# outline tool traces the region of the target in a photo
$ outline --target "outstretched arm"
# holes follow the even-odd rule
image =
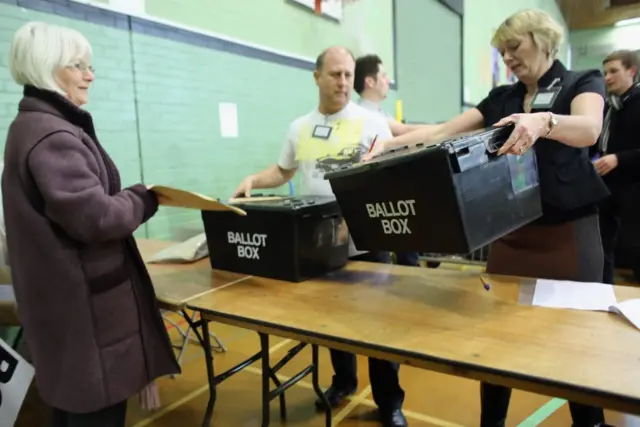
[[[45,215],[75,239],[87,243],[121,239],[129,236],[143,223],[154,215],[158,207],[157,197],[142,184],[130,187],[112,196],[106,193],[99,177],[99,168],[95,156],[78,138],[67,132],[57,132],[39,143],[32,151],[28,159],[29,168],[35,182],[44,200]]]
[[[435,125],[429,125],[386,141],[381,141],[377,143],[375,149],[364,158],[366,160],[387,150],[398,147],[415,145],[421,143],[430,144],[460,133],[481,129],[484,124],[484,119],[482,114],[478,109],[472,108],[444,123]]]

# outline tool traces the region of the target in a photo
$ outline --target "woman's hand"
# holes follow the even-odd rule
[[[508,139],[500,149],[497,155],[508,154],[522,155],[543,135],[547,133],[549,124],[549,113],[529,113],[527,114],[514,114],[504,118],[493,125],[496,127],[504,126],[514,122],[515,127]]]

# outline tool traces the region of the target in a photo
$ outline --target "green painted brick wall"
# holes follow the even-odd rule
[[[96,80],[90,94],[90,104],[86,107],[93,115],[99,138],[119,167],[123,182],[127,185],[140,181],[140,174],[134,98],[132,66],[130,44],[130,36],[128,32],[86,22],[20,8],[0,3],[0,56],[1,60],[0,77],[1,88],[0,99],[0,144],[3,151],[8,127],[15,116],[22,89],[12,81],[8,67],[10,44],[14,32],[22,25],[31,20],[40,20],[70,26],[82,32],[90,40],[94,52],[96,72]],[[140,229],[137,234],[145,236],[145,229]]]
[[[343,22],[316,16],[311,10],[287,0],[190,0],[186,1],[166,0],[145,0],[145,8],[148,15],[184,25],[254,43],[305,57],[313,58],[325,47],[334,44],[343,44],[352,49],[356,55],[376,51],[388,64],[393,78],[393,41],[392,0],[364,0],[343,6]]]
[[[302,113],[314,108],[315,94],[310,72],[290,68],[149,36],[133,34],[133,42],[139,109],[139,118],[144,177],[146,182],[168,184],[224,198],[229,197],[242,178],[275,162],[289,122]],[[152,236],[165,237],[168,230],[199,223],[199,212],[166,207],[148,225]],[[217,106],[219,102],[235,102],[238,106],[239,139],[224,139],[220,137]],[[274,99],[287,99],[287,102],[274,102]]]
[[[11,80],[7,66],[10,41],[16,29],[28,20],[40,20],[68,25],[84,33],[93,45],[97,74],[88,109],[94,116],[99,138],[119,166],[124,186],[139,182],[173,185],[227,199],[242,177],[276,162],[289,122],[317,105],[317,92],[311,72],[185,44],[160,38],[38,12],[0,3],[0,149],[4,146],[7,127],[15,115],[21,89]],[[385,106],[393,114],[396,98],[406,99],[404,112],[411,121],[443,120],[459,112],[460,92],[457,64],[445,62],[445,58],[457,52],[455,20],[444,19],[440,6],[421,4],[429,0],[399,0],[398,60],[400,93],[391,92]],[[138,231],[136,235],[162,239],[184,237],[184,229],[200,229],[201,223],[198,212],[172,208],[163,208],[150,222]],[[238,103],[239,139],[225,139],[219,136],[217,106],[220,101]],[[500,20],[496,11],[492,21],[485,23],[470,17],[465,20],[465,40],[485,40],[479,50],[486,51],[490,29]],[[471,86],[472,100],[478,100],[478,64],[466,54],[467,85]],[[382,24],[384,12],[377,11],[373,20],[366,22],[366,30],[388,35],[389,28]],[[241,14],[228,13],[225,19],[237,26],[248,25]],[[519,0],[519,7],[540,5],[553,0]],[[382,11],[391,0],[370,0],[361,4],[379,5]],[[288,32],[278,27],[273,30],[282,39],[288,38]],[[320,20],[314,34],[332,24]],[[158,15],[163,13],[156,0],[149,3]],[[387,46],[380,48],[383,57],[390,55]],[[469,6],[478,6],[479,0],[468,0]],[[308,45],[290,45],[293,51]],[[292,13],[304,13],[298,9],[288,9]],[[286,39],[280,48],[288,47]],[[286,186],[276,191],[286,192]]]
[[[86,108],[93,114],[99,139],[119,166],[124,186],[139,182],[177,186],[224,199],[230,196],[241,179],[248,174],[266,167],[276,161],[289,123],[317,106],[317,89],[313,81],[312,72],[194,46],[158,37],[121,30],[8,5],[0,4],[0,88],[0,148],[4,148],[7,129],[16,112],[22,89],[12,81],[7,67],[10,42],[14,32],[28,20],[40,20],[70,26],[82,32],[93,45],[96,77]],[[175,208],[161,208],[157,215],[137,232],[137,236],[165,239],[185,237],[185,231],[202,228],[199,212]],[[221,139],[218,121],[218,102],[233,102],[238,105],[239,139]],[[386,104],[392,113],[396,94],[392,94]],[[289,188],[285,187],[272,192],[286,193]]]
[[[10,45],[13,34],[21,25],[30,20],[40,20],[74,27],[87,36],[92,43],[97,71],[97,77],[91,93],[91,102],[88,108],[93,114],[101,142],[106,146],[120,167],[124,182],[132,182],[139,179],[135,110],[134,112],[132,70],[129,45],[129,36],[127,32],[89,23],[22,9],[0,3],[0,32],[2,41],[0,45],[0,56],[1,60],[0,77],[2,92],[0,98],[2,105],[0,112],[0,143],[4,149],[7,128],[17,111],[17,104],[21,96],[21,88],[13,82],[8,69],[8,60]]]
[[[133,34],[136,80],[138,88],[139,118],[144,178],[147,183],[165,183],[224,198],[229,197],[240,181],[247,175],[267,167],[277,160],[289,123],[317,106],[317,91],[311,72],[183,44],[174,41],[138,34]],[[150,236],[169,239],[171,231],[200,226],[199,212],[166,207],[149,224]],[[235,139],[220,138],[217,107],[219,102],[234,102],[238,107],[239,138]],[[289,190],[285,187],[267,192],[285,193]]]

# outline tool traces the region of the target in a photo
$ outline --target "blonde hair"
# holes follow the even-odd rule
[[[558,52],[564,36],[563,27],[556,22],[548,13],[534,9],[528,9],[517,12],[506,19],[495,32],[490,44],[496,48],[507,43],[512,40],[531,34],[534,42],[538,48],[545,51],[551,58],[555,58]]]
[[[58,70],[69,65],[80,59],[92,59],[92,49],[86,38],[78,31],[68,28],[41,22],[28,22],[15,32],[12,42],[10,56],[10,72],[15,82],[20,85],[31,85],[44,90],[54,91],[62,95],[66,95],[57,83],[55,75]]]

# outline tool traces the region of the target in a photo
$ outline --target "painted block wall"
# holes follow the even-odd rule
[[[191,0],[187,2],[171,0],[145,0],[146,13],[151,16],[239,39],[250,43],[254,43],[306,57],[313,58],[328,45],[343,44],[352,49],[356,55],[374,52],[378,53],[389,66],[393,78],[393,41],[392,0],[361,0],[343,7],[343,22],[317,17],[309,9],[300,6],[290,0],[221,0],[217,1],[205,0]]]
[[[289,123],[317,106],[317,90],[310,70],[281,65],[165,38],[151,31],[129,31],[125,21],[120,22],[105,14],[103,24],[85,23],[83,13],[75,12],[69,17],[58,16],[64,8],[64,1],[48,2],[40,0],[37,5],[48,12],[41,12],[16,6],[17,1],[0,2],[0,124],[0,148],[4,148],[6,131],[17,110],[17,104],[21,96],[20,89],[11,79],[7,66],[11,37],[21,25],[30,20],[41,20],[69,26],[80,30],[93,45],[96,80],[90,94],[90,103],[85,107],[93,114],[100,140],[118,164],[125,186],[137,182],[173,185],[226,199],[243,177],[266,167],[276,161]],[[201,228],[199,212],[174,208],[161,208],[158,214],[137,232],[138,236],[172,240],[186,229]],[[240,136],[236,139],[220,138],[217,107],[219,102],[235,102],[238,106]],[[392,113],[395,96],[393,92],[386,104]],[[288,187],[272,190],[279,193],[288,192]],[[28,0],[22,4],[32,5],[34,1]]]
[[[406,119],[412,122],[436,122],[445,121],[461,112],[462,96],[461,31],[462,19],[437,1],[411,0],[398,0],[397,10],[398,80],[398,96],[403,102]]]
[[[563,17],[555,0],[465,0],[464,41],[464,62],[465,100],[470,103],[477,104],[487,95],[492,86],[491,46],[490,42],[494,32],[507,17],[516,12],[523,9],[534,8],[544,10],[557,20],[565,28],[564,41],[558,57],[567,64],[569,48],[569,32]],[[506,75],[505,68],[500,59],[499,64],[501,77]]]
[[[264,168],[276,160],[288,125],[294,118],[314,108],[318,100],[310,69],[287,66],[220,51],[182,40],[170,40],[152,31],[130,31],[125,20],[119,20],[106,13],[95,23],[85,22],[85,12],[66,13],[66,17],[59,16],[69,5],[71,0],[0,0],[0,148],[3,148],[7,126],[15,115],[20,92],[9,76],[7,61],[10,41],[14,31],[25,22],[36,19],[71,26],[83,32],[93,44],[97,74],[88,109],[94,116],[100,139],[119,165],[125,186],[138,182],[175,185],[226,199],[241,179],[247,174]],[[399,66],[408,84],[391,93],[385,105],[391,113],[397,96],[407,99],[406,116],[410,121],[431,121],[444,120],[461,111],[459,104],[461,88],[455,69],[446,60],[447,55],[458,56],[455,19],[445,19],[435,0],[400,0],[403,5],[398,14],[417,18],[404,18],[400,24],[404,33],[398,37]],[[164,208],[136,235],[161,239],[176,238],[186,229],[201,227],[198,213],[174,208]],[[465,21],[465,44],[475,38],[482,50],[488,46],[492,25],[502,19],[505,13],[492,9],[493,21],[476,18],[479,0],[466,0],[469,4]],[[218,127],[217,102],[234,102],[238,104],[240,135],[238,139],[222,139]],[[465,49],[465,79],[477,95],[489,90],[478,83],[479,67]],[[224,20],[236,22],[232,27],[247,25],[242,14],[227,12]],[[374,5],[377,11],[389,0],[363,0],[362,4]],[[378,33],[389,33],[381,19],[381,12],[375,25]],[[285,40],[289,34],[274,27],[272,31]],[[162,15],[162,8],[147,0],[148,5]],[[312,46],[301,54],[309,54],[320,46]],[[520,5],[531,5],[532,0],[520,0]],[[316,28],[313,38],[323,33]],[[280,188],[274,192],[286,192],[288,188]]]
[[[26,22],[32,20],[41,20],[58,24],[72,26],[90,38],[94,51],[97,79],[90,94],[91,100],[90,108],[97,126],[100,139],[107,147],[120,167],[123,181],[129,183],[139,180],[136,124],[129,32],[87,22],[0,3],[0,148],[4,151],[7,128],[17,112],[17,105],[22,95],[21,88],[13,82],[8,69],[8,63],[11,40],[15,31]]]
[[[603,59],[614,50],[625,49],[640,50],[640,25],[636,24],[619,27],[607,27],[590,30],[575,31],[571,33],[571,40],[573,64],[574,68],[579,69],[588,69],[592,68],[601,69]]]

